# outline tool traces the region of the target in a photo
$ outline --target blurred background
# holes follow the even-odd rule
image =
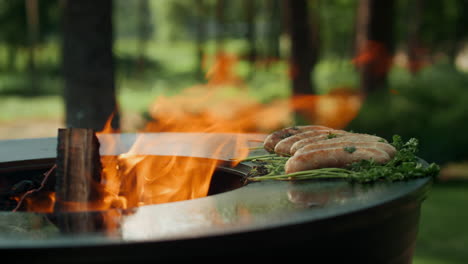
[[[267,133],[284,126],[296,124],[319,124],[366,133],[376,134],[391,139],[392,135],[399,134],[405,138],[415,137],[420,140],[420,156],[428,161],[440,163],[442,171],[424,204],[415,259],[415,263],[468,263],[468,140],[468,55],[468,0],[386,0],[289,0],[82,0],[78,1],[54,0],[0,0],[0,139],[55,137],[59,127],[85,127],[125,132],[148,131],[187,131],[252,132]]]

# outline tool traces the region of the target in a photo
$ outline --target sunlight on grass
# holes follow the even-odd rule
[[[9,121],[21,119],[40,118],[50,118],[55,119],[63,117],[64,109],[62,99],[60,96],[49,96],[29,98],[21,97],[10,96],[0,98],[0,121]]]

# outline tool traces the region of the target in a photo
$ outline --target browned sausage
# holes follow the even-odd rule
[[[307,131],[320,130],[330,130],[332,129],[324,126],[313,125],[309,125],[311,126],[297,126],[285,128],[274,132],[267,136],[264,141],[264,149],[271,153],[274,153],[274,149],[277,143],[283,139],[289,137],[293,135]]]
[[[315,131],[309,131],[297,134],[286,138],[278,142],[275,147],[274,150],[275,153],[282,156],[290,156],[294,153],[291,153],[291,146],[295,143],[301,140],[306,139],[312,138],[320,136],[320,138],[327,138],[331,136],[333,137],[337,135],[341,135],[349,133],[348,132],[341,130],[317,130]]]
[[[323,135],[304,139],[298,141],[291,146],[290,152],[293,156],[297,150],[307,145],[317,143],[322,143],[326,142],[329,143],[349,141],[356,142],[386,142],[386,140],[380,137],[372,135],[366,134],[350,133],[345,134],[338,134],[332,138]]]
[[[396,149],[391,145],[387,143],[375,141],[376,142],[356,141],[346,141],[346,140],[339,142],[340,141],[329,142],[329,140],[324,140],[319,142],[313,143],[305,146],[296,151],[294,155],[300,155],[307,152],[314,150],[338,147],[351,149],[356,148],[371,147],[380,149],[384,151],[388,154],[390,158],[393,158],[396,153]]]
[[[348,151],[340,147],[336,147],[334,148],[328,148],[310,151],[299,155],[294,155],[293,157],[289,158],[285,165],[285,172],[288,173],[323,168],[340,168],[345,167],[354,162],[362,160],[373,160],[378,163],[387,163],[390,159],[389,155],[384,151],[378,148],[366,147],[363,148],[359,147],[352,151]]]

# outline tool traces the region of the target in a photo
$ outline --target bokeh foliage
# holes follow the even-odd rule
[[[228,52],[237,54],[240,59],[234,70],[245,80],[251,95],[263,103],[290,95],[287,64],[289,44],[285,34],[286,30],[280,12],[271,10],[280,0],[255,0],[255,41],[258,63],[254,66],[244,59],[251,43],[246,39],[247,22],[245,1],[224,1],[222,26],[217,15],[217,0],[207,0],[190,1],[182,0],[134,1],[114,0],[114,24],[115,40],[114,51],[117,67],[117,83],[120,95],[125,94],[124,105],[132,109],[144,109],[149,102],[145,94],[175,94],[183,89],[204,81],[197,75],[198,59],[196,53],[197,23],[203,23],[205,30],[203,46],[206,56],[212,55],[216,49],[216,41],[220,33],[225,40],[225,48]],[[420,36],[421,47],[425,52],[427,63],[419,73],[414,75],[400,65],[394,66],[389,75],[388,88],[368,97],[359,116],[348,128],[378,134],[389,138],[397,133],[405,137],[418,137],[421,141],[421,155],[431,161],[442,162],[459,161],[468,159],[468,140],[459,131],[466,130],[465,116],[468,111],[467,73],[454,65],[453,55],[465,44],[467,31],[462,29],[468,19],[463,15],[467,8],[466,0],[447,1],[427,0],[422,8]],[[359,77],[353,64],[356,11],[358,1],[350,0],[327,1],[317,0],[308,2],[313,21],[319,30],[319,47],[320,59],[312,72],[317,92],[323,94],[337,88],[359,89]],[[24,1],[1,0],[0,6],[0,94],[5,97],[26,96],[30,95],[28,75],[28,26]],[[53,0],[40,0],[37,11],[39,18],[38,31],[39,35],[34,47],[38,89],[34,94],[40,96],[61,95],[63,84],[61,72],[61,28],[60,24],[61,2]],[[396,45],[400,54],[405,52],[413,7],[408,1],[396,0],[397,8],[394,20]],[[271,56],[272,41],[280,46],[279,58],[268,66],[258,66]]]
[[[220,33],[225,40],[225,50],[241,58],[235,70],[245,80],[249,95],[266,104],[278,98],[286,98],[291,95],[288,72],[289,42],[280,12],[270,9],[281,0],[253,0],[257,7],[254,21],[256,37],[254,42],[259,56],[257,66],[243,60],[251,44],[246,38],[248,23],[243,0],[225,0],[223,26],[219,25],[216,15],[217,0],[114,0],[114,52],[117,69],[116,79],[122,111],[144,113],[155,96],[176,94],[186,88],[205,81],[197,75],[198,60],[196,52],[197,22],[205,26],[203,49],[208,56],[216,51],[216,40]],[[359,132],[374,133],[390,139],[393,134],[401,134],[404,138],[417,137],[421,142],[420,156],[429,161],[443,163],[468,160],[468,138],[464,135],[468,128],[468,70],[454,64],[454,58],[467,42],[468,0],[424,0],[420,31],[420,48],[427,60],[422,70],[414,75],[398,63],[391,69],[387,88],[367,98],[359,115],[347,128]],[[60,119],[63,115],[63,107],[60,95],[64,86],[61,71],[61,0],[38,0],[38,37],[34,47],[38,90],[33,98],[29,87],[28,56],[29,40],[25,4],[25,0],[0,0],[0,122],[11,122],[21,119]],[[336,88],[359,89],[359,76],[351,60],[355,56],[354,45],[357,0],[309,0],[309,7],[319,31],[319,59],[312,74],[318,93],[324,94]],[[422,220],[415,263],[465,263],[467,238],[466,231],[466,183],[436,184],[423,207]],[[396,46],[400,56],[406,52],[413,9],[412,4],[418,0],[395,0],[397,5],[394,18]],[[279,57],[269,65],[262,63],[273,54],[271,47],[279,48]],[[203,3],[202,16],[197,15],[198,3]]]

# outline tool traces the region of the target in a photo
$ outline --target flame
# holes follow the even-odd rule
[[[238,63],[238,58],[233,54],[229,54],[223,51],[219,51],[215,56],[213,65],[207,70],[206,76],[209,85],[242,85],[244,84],[242,80],[234,71],[234,66]]]
[[[38,194],[29,196],[25,196],[23,203],[24,203],[24,208],[26,208],[28,212],[29,211],[36,212],[48,213],[53,212],[54,208],[55,200],[55,192],[45,192]],[[19,197],[15,197],[15,201],[19,202],[20,198]]]
[[[248,155],[248,143],[241,127],[237,127],[236,123],[231,124],[207,111],[194,111],[193,102],[190,108],[193,112],[185,112],[178,108],[181,104],[177,100],[187,100],[183,97],[171,100],[161,97],[150,110],[156,121],[148,123],[145,132],[164,132],[170,137],[154,138],[149,142],[143,133],[137,139],[128,152],[116,156],[103,156],[101,160],[103,165],[103,176],[105,198],[101,206],[105,208],[130,208],[145,205],[171,202],[199,198],[207,195],[212,176],[220,163],[230,163],[233,167],[236,162],[232,161],[228,162],[229,158],[241,158]],[[100,137],[100,143],[108,146],[118,145],[118,137]],[[157,155],[141,155],[148,150],[159,149],[169,149]],[[171,105],[172,111],[167,111],[166,103]],[[195,102],[204,101],[198,97],[193,97]],[[225,159],[219,159],[222,153]],[[201,132],[196,135],[192,132]],[[167,134],[171,131],[175,134]]]
[[[102,130],[96,133],[98,134],[102,134],[117,133],[118,131],[119,130],[115,130],[112,126],[112,122],[115,116],[115,111],[111,113],[111,114],[108,118]]]
[[[292,115],[296,112],[301,112],[311,122],[337,128],[342,128],[357,115],[361,102],[361,96],[345,88],[338,89],[328,95],[301,96],[275,101],[269,104],[263,104],[254,100],[243,90],[230,91],[199,85],[185,90],[181,93],[171,97],[159,96],[150,107],[149,112],[152,119],[145,127],[144,132],[159,132],[169,136],[149,140],[143,136],[139,137],[128,152],[112,158],[103,159],[105,180],[107,184],[106,191],[108,199],[107,205],[111,208],[118,206],[125,208],[199,198],[207,195],[212,176],[216,168],[223,162],[219,157],[223,155],[225,163],[228,158],[242,158],[248,156],[249,148],[247,133],[264,133],[290,124]],[[143,155],[149,149],[159,149],[158,155]]]
[[[243,86],[242,82],[232,72],[236,62],[236,58],[225,54],[218,54],[216,61],[207,75],[209,79],[208,84],[189,87],[176,96],[160,96],[149,106],[149,113],[152,119],[138,136],[130,149],[123,154],[115,155],[101,156],[102,169],[101,182],[93,186],[100,192],[100,199],[85,206],[70,204],[71,210],[100,210],[133,208],[144,205],[166,203],[203,197],[207,195],[213,173],[220,164],[236,165],[232,158],[241,159],[249,155],[250,137],[251,133],[266,133],[292,124],[293,116],[299,112],[310,124],[324,125],[335,128],[344,128],[357,114],[361,105],[362,97],[357,93],[345,87],[324,95],[307,95],[275,100],[267,104],[255,100]],[[121,146],[120,135],[113,132],[111,125],[113,115],[111,115],[104,129],[97,134],[102,148],[117,149]],[[49,196],[49,205],[40,205],[28,208],[37,211],[38,206],[49,212],[53,210],[53,198]]]
[[[368,67],[374,75],[379,76],[386,74],[390,69],[392,65],[393,61],[393,57],[389,50],[383,43],[375,41],[369,40],[359,47],[358,55],[351,61],[359,68]]]

